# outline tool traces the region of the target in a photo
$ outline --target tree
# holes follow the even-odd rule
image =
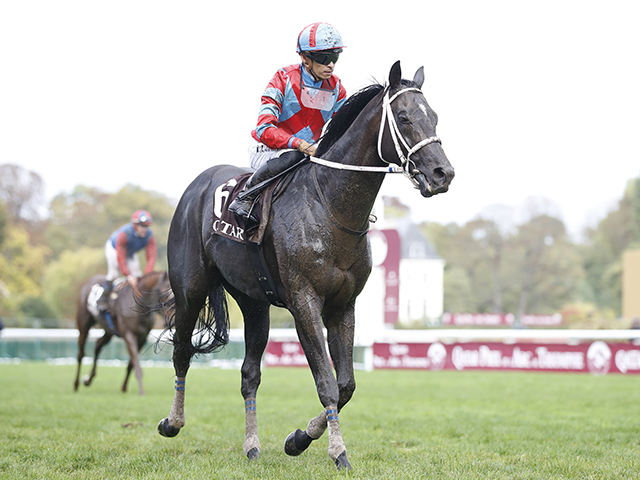
[[[510,241],[509,261],[510,269],[505,274],[505,284],[509,286],[512,301],[510,303],[511,310],[519,318],[528,313],[552,313],[561,309],[564,304],[574,299],[577,286],[582,276],[582,270],[575,246],[569,239],[563,222],[557,218],[543,214],[532,217],[529,221],[518,226],[518,231]]]
[[[1,247],[6,237],[7,232],[8,218],[8,214],[7,209],[4,203],[0,200],[0,247]]]
[[[541,213],[550,210],[543,202],[530,203],[530,218],[519,224],[513,222],[514,213],[508,207],[496,206],[488,209],[475,219],[460,227],[454,224],[444,226],[431,223],[422,225],[423,231],[446,261],[445,272],[445,311],[457,312],[536,313],[552,313],[561,309],[564,303],[573,300],[582,284],[583,272],[577,247],[569,239],[562,221],[550,214]]]
[[[52,248],[54,260],[65,250],[76,250],[84,246],[99,247],[103,245],[114,227],[114,222],[107,219],[104,206],[111,195],[96,188],[77,185],[70,194],[61,193],[54,197],[50,204],[50,224],[46,234],[47,242]]]
[[[9,212],[9,216],[16,221],[33,222],[40,220],[42,212],[44,208],[44,183],[41,177],[36,173],[25,169],[15,164],[4,164],[0,166],[0,202],[4,203]]]
[[[0,315],[7,316],[15,316],[20,314],[20,305],[26,298],[39,296],[41,292],[41,280],[49,251],[46,246],[35,246],[30,243],[29,233],[21,226],[11,223],[3,228],[5,238],[0,246]]]
[[[422,230],[446,262],[444,275],[445,289],[445,299],[444,306],[447,311],[463,311],[486,312],[503,312],[501,274],[503,253],[506,236],[496,222],[490,219],[480,217],[460,227],[454,224],[443,226],[433,223],[423,225]]]
[[[79,185],[69,194],[59,194],[52,200],[50,209],[51,213],[50,225],[47,231],[47,240],[52,249],[55,260],[66,250],[76,250],[86,247],[104,249],[105,244],[111,233],[124,224],[129,222],[133,211],[140,209],[146,209],[151,213],[154,219],[153,231],[158,244],[158,267],[164,269],[166,254],[166,242],[169,226],[175,207],[172,201],[162,194],[146,191],[134,185],[127,185],[114,194],[107,193],[99,189]]]
[[[77,250],[68,250],[64,252],[55,260],[48,265],[44,277],[44,300],[51,308],[57,318],[75,318],[78,298],[82,284],[95,274],[106,271],[106,265],[104,255],[104,249],[83,247]]]
[[[40,297],[28,297],[23,300],[20,305],[20,309],[24,317],[30,318],[47,319],[55,318],[55,314],[49,304]]]
[[[594,303],[601,309],[612,309],[618,316],[621,312],[622,268],[622,253],[628,248],[640,245],[640,178],[629,181],[623,196],[615,209],[611,211],[593,228],[586,229],[585,234],[586,241],[582,250],[583,262],[586,274],[588,300]]]

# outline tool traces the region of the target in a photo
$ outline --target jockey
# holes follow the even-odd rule
[[[288,66],[277,71],[262,96],[257,126],[251,133],[253,140],[249,148],[250,164],[255,171],[243,190],[229,207],[234,214],[256,221],[251,211],[259,189],[251,188],[284,171],[303,159],[305,155],[313,156],[324,126],[346,101],[346,91],[333,71],[344,46],[340,34],[332,25],[320,22],[309,25],[299,33],[296,52],[300,55],[301,63]]]
[[[114,232],[106,242],[105,251],[108,268],[106,279],[105,289],[98,303],[100,310],[106,312],[108,303],[108,299],[113,287],[113,281],[121,274],[126,276],[128,282],[136,289],[138,278],[142,276],[140,262],[136,253],[146,247],[146,259],[145,274],[150,273],[154,269],[157,253],[157,249],[155,237],[149,227],[153,221],[152,216],[145,210],[138,210],[133,213],[130,223],[124,225]]]

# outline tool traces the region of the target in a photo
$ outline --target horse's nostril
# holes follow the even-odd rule
[[[439,167],[435,169],[434,168],[433,174],[434,180],[439,184],[443,183],[446,179],[446,175],[445,170]]]

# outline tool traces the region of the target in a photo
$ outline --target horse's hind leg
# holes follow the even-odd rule
[[[77,391],[80,381],[80,377],[81,371],[82,361],[85,355],[85,347],[91,325],[89,323],[90,319],[87,313],[82,317],[79,313],[77,321],[79,331],[78,344],[78,354],[77,358],[78,362],[75,380],[74,385],[74,391]]]
[[[127,367],[125,377],[122,387],[122,392],[125,393],[127,389],[128,381],[131,373],[133,369],[133,363],[131,359],[129,360]]]
[[[186,377],[193,352],[192,348],[191,337],[201,309],[205,302],[206,292],[202,293],[200,300],[188,302],[184,297],[179,303],[176,297],[175,316],[175,329],[173,359],[175,374],[175,392],[169,416],[160,421],[157,428],[160,435],[167,437],[175,437],[185,424],[184,403],[185,399]]]
[[[96,343],[94,353],[94,357],[93,366],[91,372],[89,376],[84,377],[83,382],[85,386],[89,386],[96,375],[97,363],[100,352],[105,345],[108,344],[113,334],[106,332]]]
[[[256,302],[243,296],[235,296],[242,311],[244,319],[245,357],[241,370],[242,378],[241,390],[245,403],[245,440],[243,446],[243,451],[250,460],[260,458],[260,446],[257,423],[256,397],[261,378],[260,362],[267,345],[269,332],[269,305],[261,302]]]

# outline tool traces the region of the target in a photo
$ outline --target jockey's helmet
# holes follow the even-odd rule
[[[322,22],[307,25],[300,33],[298,37],[297,48],[297,53],[306,52],[314,52],[330,50],[336,53],[341,53],[344,46],[339,32],[330,24]]]
[[[133,213],[131,220],[133,224],[137,224],[145,226],[149,226],[153,223],[153,219],[151,215],[148,211],[144,210],[138,210]]]

